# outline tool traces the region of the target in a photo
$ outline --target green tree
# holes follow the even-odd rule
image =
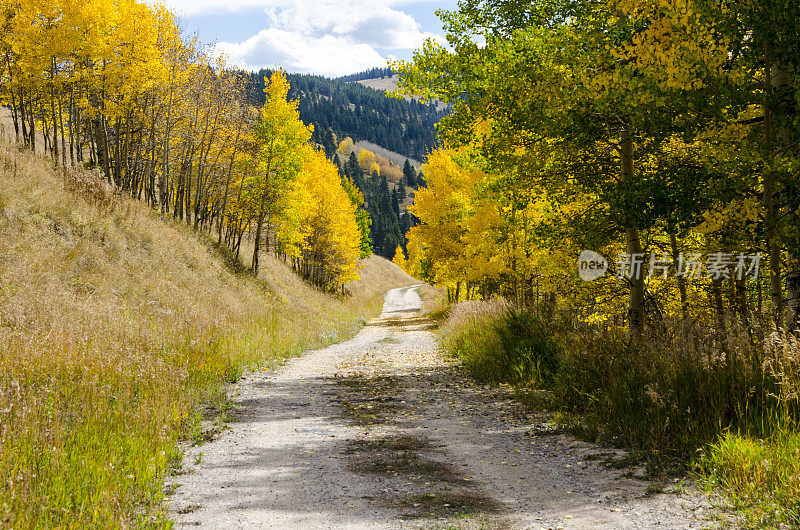
[[[410,163],[408,159],[406,159],[404,164],[403,171],[403,175],[408,186],[414,188],[416,187],[416,171]]]
[[[640,231],[663,221],[663,214],[675,205],[685,206],[686,187],[696,192],[708,184],[709,173],[701,171],[683,173],[697,179],[674,187],[651,163],[678,137],[693,137],[717,112],[715,83],[729,54],[715,36],[715,13],[697,12],[689,5],[644,5],[628,0],[611,0],[581,4],[537,1],[524,3],[489,0],[479,3],[461,2],[458,11],[441,13],[448,34],[449,50],[431,40],[415,53],[413,63],[400,62],[394,66],[402,73],[397,95],[413,94],[454,104],[453,111],[439,127],[446,143],[453,146],[478,144],[488,169],[518,176],[508,184],[520,191],[538,188],[557,195],[570,192],[594,197],[595,226],[608,225],[594,233],[607,238],[610,226],[621,232],[628,255],[643,255]],[[629,278],[628,322],[631,333],[639,333],[644,325],[645,276]],[[647,199],[656,189],[666,189],[663,202],[653,207]]]

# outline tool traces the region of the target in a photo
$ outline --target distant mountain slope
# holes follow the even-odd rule
[[[405,160],[409,160],[410,163],[415,169],[420,170],[421,162],[413,158],[406,157],[400,154],[384,148],[371,142],[364,140],[362,140],[355,143],[356,150],[364,149],[380,155],[386,158],[401,168],[404,164]]]
[[[288,74],[291,87],[290,96],[299,99],[300,118],[307,123],[312,123],[322,136],[330,129],[339,139],[349,136],[355,141],[364,140],[372,143],[411,159],[421,160],[436,143],[434,126],[445,113],[434,106],[411,100],[399,100],[386,97],[384,92],[357,83],[304,74]],[[249,73],[250,97],[253,102],[260,105],[264,100],[264,75],[270,75],[271,71],[263,70],[257,73]]]
[[[394,74],[383,77],[363,78],[356,79],[355,82],[376,90],[387,92],[392,91],[397,87],[399,80],[399,74]],[[447,109],[447,105],[440,101],[434,100],[430,103],[435,106],[438,112],[443,112]],[[409,102],[413,99],[405,95],[404,100]],[[419,101],[419,98],[415,97],[414,100]]]
[[[373,89],[383,91],[390,91],[395,89],[399,80],[399,75],[394,75],[390,77],[370,78],[357,80],[358,83]]]

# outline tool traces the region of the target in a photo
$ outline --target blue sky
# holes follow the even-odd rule
[[[336,76],[352,73],[376,66],[385,66],[388,57],[407,58],[427,38],[444,38],[440,22],[433,12],[439,8],[455,9],[456,0],[434,2],[413,0],[165,0],[165,4],[177,14],[186,33],[199,35],[202,41],[212,46],[213,53],[225,55],[231,63],[250,69],[282,67],[288,71]]]

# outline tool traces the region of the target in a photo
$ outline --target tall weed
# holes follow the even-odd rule
[[[555,330],[556,323],[553,312],[547,311],[535,312],[512,308],[508,309],[501,322],[495,324],[495,330],[500,340],[500,349],[497,353],[498,364],[497,369],[501,379],[513,384],[530,383],[546,385],[551,383],[558,370],[563,357],[560,340]]]
[[[506,374],[501,371],[502,363],[498,361],[497,352],[502,350],[501,338],[497,332],[497,327],[512,306],[500,298],[485,302],[469,301],[456,305],[448,311],[447,318],[440,330],[441,343],[446,350],[459,357],[473,376],[481,381],[503,381]]]

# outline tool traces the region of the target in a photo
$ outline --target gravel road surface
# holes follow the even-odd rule
[[[576,440],[520,409],[505,389],[478,385],[465,376],[454,362],[438,352],[431,322],[419,314],[421,301],[414,286],[387,292],[383,313],[350,341],[306,354],[273,371],[250,373],[236,385],[234,421],[213,441],[187,450],[182,470],[171,479],[170,513],[179,527],[230,528],[614,528],[699,528],[711,526],[709,504],[703,496],[670,480],[662,484],[664,493],[636,467],[623,467],[625,453]]]

